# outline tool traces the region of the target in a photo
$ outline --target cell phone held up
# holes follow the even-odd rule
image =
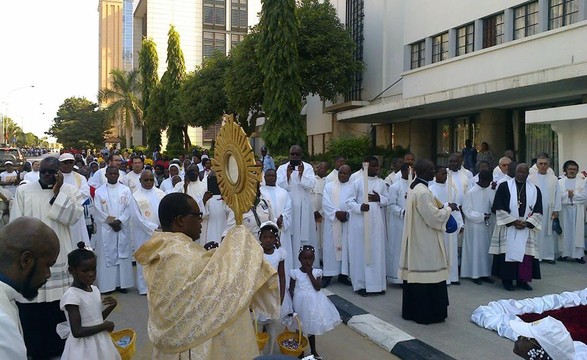
[[[290,166],[294,167],[294,168],[300,165],[301,164],[301,160],[297,159],[293,159],[295,160],[290,160]]]

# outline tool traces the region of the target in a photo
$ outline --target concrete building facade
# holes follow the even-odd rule
[[[562,123],[554,124],[551,119],[583,122],[587,117],[583,103],[587,102],[587,26],[587,0],[543,0],[531,1],[509,0],[481,1],[470,0],[420,1],[395,0],[375,1],[353,0],[334,0],[339,18],[350,28],[366,68],[356,79],[356,89],[333,105],[309,98],[306,113],[310,152],[319,153],[331,136],[370,134],[379,146],[408,148],[418,156],[429,158],[439,164],[445,164],[449,154],[463,148],[466,139],[471,138],[477,147],[484,141],[489,143],[491,151],[498,157],[507,149],[513,149],[519,161],[528,161],[542,151],[548,152],[557,164],[576,154],[563,147],[581,135],[571,131],[571,137],[564,133]],[[543,109],[551,109],[546,118],[544,113],[533,119],[527,117]]]

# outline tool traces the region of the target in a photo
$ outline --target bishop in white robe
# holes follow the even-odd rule
[[[386,278],[385,247],[387,236],[386,231],[384,209],[389,203],[386,183],[377,176],[379,169],[379,163],[377,158],[369,157],[368,170],[363,178],[352,183],[354,195],[347,203],[352,212],[349,224],[350,228],[349,245],[350,276],[352,280],[353,290],[364,296],[370,293],[383,293],[386,289]]]
[[[160,228],[158,213],[159,204],[165,193],[154,186],[154,176],[151,171],[146,170],[142,172],[140,180],[140,188],[136,190],[133,194],[134,201],[131,202],[131,207],[132,213],[130,222],[132,229],[133,251],[139,248],[150,239],[156,230]],[[147,295],[147,288],[143,273],[143,266],[137,262],[137,280],[136,282],[138,291],[140,295]]]
[[[95,211],[97,230],[96,252],[97,262],[96,285],[102,293],[112,292],[118,288],[123,292],[134,285],[134,278],[132,266],[130,230],[130,224],[132,193],[128,187],[118,182],[118,168],[108,165],[106,173],[109,182],[96,190],[95,195]]]

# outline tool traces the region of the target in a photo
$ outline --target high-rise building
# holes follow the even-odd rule
[[[125,71],[129,71],[133,69],[133,0],[123,0],[123,19],[122,17],[123,31],[122,36],[123,66]]]
[[[158,74],[160,78],[168,67],[166,62],[168,34],[171,24],[180,35],[180,45],[184,56],[186,71],[194,71],[197,66],[201,65],[203,59],[215,50],[228,54],[231,48],[241,41],[249,28],[258,22],[258,14],[261,10],[261,0],[139,0],[134,13],[134,48],[135,55],[140,51],[142,38],[147,37],[153,39],[156,45],[159,62]],[[200,128],[192,128],[188,131],[191,141],[194,145],[209,146],[215,135],[211,126],[212,131],[204,131]],[[138,56],[134,57],[134,66],[138,69]],[[167,139],[163,135],[163,147]]]

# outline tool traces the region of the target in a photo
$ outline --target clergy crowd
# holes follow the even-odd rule
[[[322,287],[327,287],[334,278],[363,296],[384,295],[389,283],[404,286],[404,304],[407,297],[424,306],[418,299],[429,297],[432,304],[439,289],[460,284],[463,277],[477,284],[493,283],[497,277],[505,290],[532,289],[530,281],[540,278],[540,262],[573,261],[583,264],[585,209],[587,198],[585,175],[574,160],[564,162],[564,175],[559,178],[553,172],[548,154],[539,154],[533,166],[514,162],[512,155],[502,157],[495,168],[487,159],[463,167],[463,153],[451,154],[446,165],[437,166],[410,153],[393,160],[390,173],[384,178],[379,157],[366,156],[361,169],[350,169],[343,157],[337,157],[332,164],[321,162],[315,166],[302,160],[305,150],[295,144],[290,148],[288,161],[277,165],[263,146],[258,162],[260,175],[256,200],[243,216],[243,223],[255,238],[259,237],[261,224],[272,220],[279,229],[279,245],[285,252],[285,274],[299,267],[298,250],[308,244],[316,250],[314,267],[323,268]],[[160,231],[159,204],[167,193],[184,193],[194,200],[200,212],[187,214],[203,219],[198,242],[203,246],[222,246],[223,239],[235,225],[235,215],[221,196],[208,153],[177,157],[166,163],[154,161],[140,154],[129,155],[112,152],[86,158],[69,153],[35,162],[27,174],[18,173],[6,162],[6,171],[0,174],[1,227],[22,216],[38,218],[54,230],[59,239],[60,252],[51,270],[51,277],[34,300],[18,303],[28,351],[34,359],[35,350],[44,353],[53,348],[58,354],[61,341],[55,333],[55,324],[64,320],[58,303],[71,282],[67,266],[67,256],[81,240],[96,252],[97,266],[95,284],[101,293],[126,292],[134,286],[142,296],[148,292],[140,262],[133,272],[133,253]],[[446,318],[447,296],[443,313],[414,318],[409,304],[405,304],[403,317],[422,323],[442,321]]]

